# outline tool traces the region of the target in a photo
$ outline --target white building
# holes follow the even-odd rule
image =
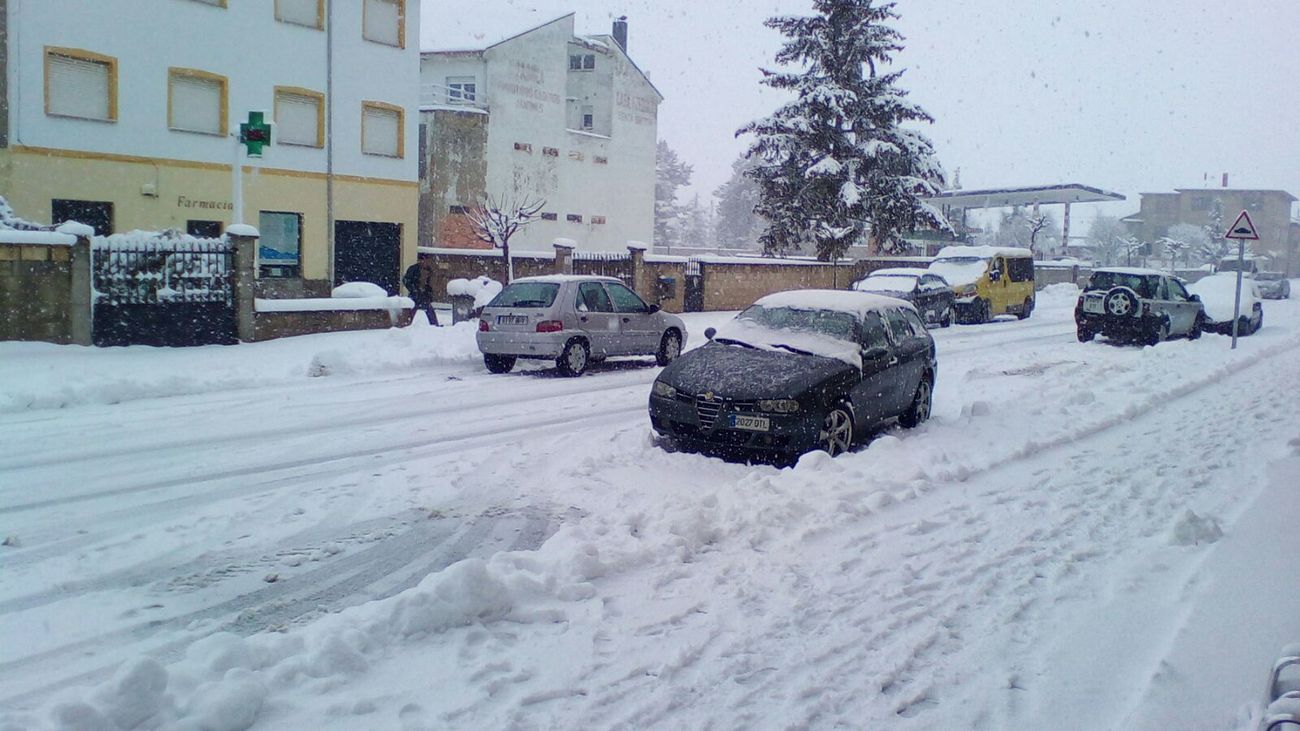
[[[233,221],[232,166],[237,146],[232,136],[251,110],[262,110],[275,124],[272,143],[262,159],[243,161],[243,221],[263,231],[262,277],[282,277],[285,290],[326,288],[334,281],[375,280],[395,292],[402,262],[415,259],[418,202],[415,124],[407,122],[417,114],[419,0],[0,0],[0,80],[0,191],[22,216],[35,220],[80,219],[103,232],[171,228],[202,234],[218,233]]]
[[[487,46],[466,47],[482,35],[460,32],[450,24],[444,34],[433,28],[436,50],[421,53],[421,180],[420,245],[451,247],[485,247],[476,240],[464,212],[483,197],[544,201],[541,217],[511,238],[511,250],[548,250],[556,237],[574,240],[580,251],[625,251],[629,240],[649,242],[653,233],[655,158],[658,107],[663,97],[627,54],[627,23],[616,20],[612,35],[580,36],[575,34],[572,13]]]

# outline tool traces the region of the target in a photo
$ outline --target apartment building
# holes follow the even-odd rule
[[[1178,224],[1188,224],[1200,227],[1208,225],[1216,213],[1221,216],[1224,231],[1243,210],[1248,211],[1261,239],[1251,243],[1252,253],[1271,256],[1279,268],[1285,267],[1292,276],[1300,274],[1300,257],[1297,252],[1300,241],[1292,237],[1293,204],[1298,200],[1295,195],[1283,190],[1220,188],[1176,189],[1171,193],[1140,193],[1140,210],[1123,219],[1133,236],[1144,242],[1153,242],[1168,234],[1171,227]]]
[[[56,222],[75,218],[102,233],[174,228],[198,235],[217,235],[234,220],[233,164],[242,164],[243,221],[261,230],[260,277],[283,280],[282,291],[315,291],[343,281],[375,281],[396,294],[401,265],[415,257],[418,199],[415,123],[419,84],[419,0],[0,0],[0,189],[22,217]],[[259,160],[246,157],[234,136],[250,111],[261,111],[273,125],[272,142]]]
[[[420,173],[420,245],[481,248],[465,215],[486,195],[499,200],[544,202],[537,219],[511,238],[511,250],[549,250],[557,237],[574,241],[579,251],[625,251],[629,240],[649,242],[653,234],[655,158],[658,107],[664,98],[627,53],[627,21],[616,20],[609,35],[577,35],[572,13],[488,45],[481,42],[490,32],[457,32],[455,24],[432,29],[438,49],[421,54]]]

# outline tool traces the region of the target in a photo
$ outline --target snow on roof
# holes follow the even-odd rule
[[[922,275],[930,273],[927,269],[919,268],[886,268],[873,271],[868,274],[868,277],[877,276],[909,276],[918,277]]]
[[[622,281],[614,277],[595,275],[582,275],[555,274],[551,275],[545,275],[516,278],[512,283],[523,282],[534,282],[557,283],[597,281],[611,281],[618,282]]]
[[[257,228],[246,224],[233,224],[226,228],[225,233],[229,235],[247,237],[259,237],[260,234]]]
[[[90,238],[95,235],[94,230],[91,226],[71,220],[59,224],[55,229],[55,231],[62,233],[80,237]]]
[[[1157,275],[1162,275],[1166,273],[1156,269],[1133,267],[1105,267],[1096,269],[1095,268],[1094,273],[1102,272],[1144,276]]]
[[[899,307],[912,307],[909,303],[892,297],[850,290],[825,290],[809,289],[780,292],[768,295],[758,300],[753,304],[764,307],[785,307],[793,309],[826,310],[850,313],[861,319],[868,313]]]
[[[573,12],[548,19],[537,10],[529,10],[514,6],[511,10],[511,16],[520,20],[506,27],[522,28],[513,32],[504,29],[501,17],[493,13],[481,12],[462,12],[442,14],[436,23],[427,24],[428,32],[422,34],[421,51],[431,53],[479,52],[552,24],[573,17]]]
[[[77,242],[77,237],[70,234],[47,231],[33,231],[0,229],[0,244],[46,245],[65,246],[72,245]]]
[[[1011,257],[1032,257],[1032,253],[1028,248],[986,246],[947,246],[940,250],[935,259],[964,257],[991,258],[999,255]]]

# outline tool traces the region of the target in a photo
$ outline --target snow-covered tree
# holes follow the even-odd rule
[[[1111,266],[1126,260],[1127,256],[1126,241],[1129,237],[1127,228],[1118,218],[1102,214],[1095,217],[1089,230],[1088,238],[1089,244],[1093,251],[1094,259],[1103,266]]]
[[[513,265],[509,249],[509,241],[517,231],[535,220],[547,202],[525,196],[517,199],[508,195],[500,196],[483,196],[479,204],[467,212],[467,216],[478,239],[502,250],[505,263],[505,276],[507,283],[513,281]]]
[[[679,188],[689,185],[693,171],[692,166],[683,162],[664,140],[658,140],[656,149],[655,213],[654,224],[654,243],[666,246],[680,243],[680,239],[684,222],[683,218],[684,210],[677,202],[677,193]]]
[[[755,166],[755,161],[742,156],[732,163],[732,177],[714,192],[718,200],[716,218],[715,237],[719,247],[737,249],[757,249],[758,240],[766,224],[755,211],[759,198],[759,186],[755,179],[746,173]]]
[[[695,194],[691,202],[682,206],[680,240],[683,245],[694,247],[712,247],[714,243],[714,228],[712,211],[703,205],[698,194]]]
[[[1169,228],[1167,235],[1160,240],[1163,255],[1170,260],[1170,269],[1174,268],[1177,260],[1181,260],[1184,264],[1188,263],[1195,252],[1202,250],[1207,242],[1204,227],[1187,224],[1175,224]]]
[[[905,232],[922,225],[948,229],[941,213],[921,199],[936,194],[944,176],[928,138],[903,124],[933,121],[929,114],[906,98],[907,92],[897,86],[903,71],[884,72],[896,52],[902,50],[903,36],[887,23],[898,18],[891,0],[813,0],[815,14],[809,17],[786,16],[769,18],[764,24],[782,33],[787,39],[774,58],[778,65],[798,68],[791,71],[764,70],[763,84],[796,96],[768,117],[746,125],[736,134],[751,134],[755,137],[745,156],[757,161],[750,174],[760,184],[757,211],[770,224],[760,238],[765,252],[779,255],[809,245],[822,260],[834,260],[869,235],[875,249],[888,248]]]
[[[1015,206],[1011,211],[1002,213],[997,230],[983,237],[985,241],[993,245],[1028,248],[1035,252],[1050,247],[1059,241],[1058,228],[1054,216],[1045,211],[1036,212]]]
[[[1195,248],[1197,258],[1204,263],[1217,264],[1222,258],[1232,255],[1237,249],[1234,241],[1224,238],[1226,231],[1224,216],[1223,201],[1216,196],[1212,202],[1211,207],[1207,215],[1207,222],[1202,228],[1204,235],[1204,241]]]

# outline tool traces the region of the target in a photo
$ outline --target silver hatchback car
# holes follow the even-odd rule
[[[616,278],[596,276],[554,275],[515,279],[482,310],[476,342],[490,373],[510,372],[518,358],[554,360],[562,374],[575,377],[585,371],[589,363],[613,356],[655,355],[658,365],[667,365],[679,355],[687,334],[683,320],[648,303]]]

